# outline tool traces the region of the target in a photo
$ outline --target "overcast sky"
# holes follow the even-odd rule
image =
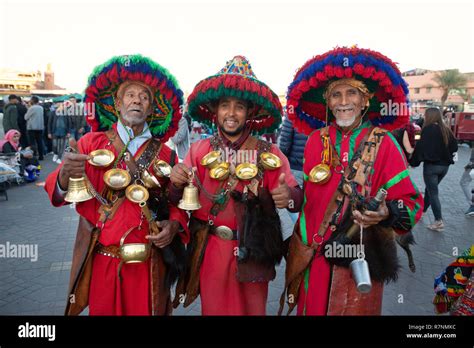
[[[281,1],[275,0],[205,1],[142,1],[98,0],[74,1],[0,0],[0,68],[7,68],[45,71],[47,63],[52,63],[57,84],[70,90],[82,93],[92,69],[114,55],[139,53],[148,56],[167,68],[176,76],[183,90],[190,92],[198,81],[216,72],[234,55],[241,54],[248,58],[258,78],[265,82],[278,94],[284,94],[296,70],[309,58],[338,46],[350,46],[354,44],[379,51],[398,63],[402,71],[418,68],[437,69],[458,68],[463,72],[474,72],[474,6],[472,1],[425,1],[417,0],[390,2],[370,1]]]

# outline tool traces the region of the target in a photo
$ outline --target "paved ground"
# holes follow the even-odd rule
[[[62,315],[64,308],[73,246],[78,218],[76,212],[69,207],[54,208],[50,205],[44,189],[31,183],[20,187],[12,187],[9,191],[9,202],[0,197],[0,245],[13,244],[30,244],[38,246],[38,260],[32,263],[30,259],[10,258],[0,258],[0,315]],[[440,187],[443,212],[447,227],[444,232],[433,232],[424,227],[434,219],[430,209],[413,231],[418,244],[412,248],[417,268],[416,274],[408,271],[406,254],[399,248],[400,259],[403,267],[398,282],[385,287],[383,307],[383,315],[430,315],[434,313],[431,301],[433,297],[433,280],[453,258],[453,248],[457,248],[461,251],[469,246],[474,240],[474,218],[466,218],[463,213],[468,207],[459,185],[459,179],[469,158],[470,150],[465,147],[459,147],[459,160],[450,170]],[[277,311],[279,297],[283,288],[284,263],[278,269],[277,278],[269,286],[268,314],[274,315]],[[181,315],[200,315],[200,304],[197,300],[193,305],[185,309],[181,308],[174,313]],[[421,168],[412,169],[412,177],[420,189],[424,190]],[[42,179],[55,167],[49,155],[43,163]],[[286,234],[292,230],[291,221],[286,212],[282,210],[281,214]]]

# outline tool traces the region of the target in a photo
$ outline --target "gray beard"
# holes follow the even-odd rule
[[[355,121],[357,117],[355,116],[354,115],[351,119],[345,120],[336,119],[336,124],[340,127],[348,127],[352,125]]]
[[[145,123],[147,116],[143,116],[142,118],[129,117],[128,114],[124,114],[126,115],[122,116],[123,120],[127,122],[129,127],[139,125]]]

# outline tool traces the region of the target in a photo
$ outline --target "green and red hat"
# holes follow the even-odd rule
[[[223,97],[233,97],[248,101],[253,104],[251,118],[247,121],[252,128],[253,134],[260,134],[271,133],[277,129],[281,122],[282,107],[278,96],[265,84],[257,79],[253,72],[250,64],[246,58],[242,56],[235,56],[232,60],[228,61],[223,69],[221,69],[218,73],[203,80],[198,83],[188,98],[188,112],[193,119],[210,127],[213,127],[215,119],[215,110],[211,105]]]
[[[356,47],[343,47],[334,49],[322,55],[318,55],[305,63],[297,72],[287,91],[287,111],[289,119],[293,122],[295,128],[301,132],[309,134],[314,130],[326,126],[326,112],[330,122],[333,117],[331,111],[327,109],[327,104],[325,98],[325,92],[329,84],[340,79],[354,79],[363,83],[372,96],[366,115],[373,125],[390,130],[396,129],[409,122],[408,86],[395,63],[385,56],[375,51]]]
[[[93,131],[106,131],[118,120],[119,112],[116,107],[115,100],[119,87],[125,82],[137,82],[148,87],[152,94],[152,113],[148,116],[146,121],[153,136],[165,142],[178,130],[178,125],[183,109],[183,93],[173,75],[165,68],[148,58],[137,54],[138,55],[126,55],[114,57],[94,69],[88,80],[88,86],[85,92],[85,103],[95,106],[86,109],[88,113],[87,120]]]

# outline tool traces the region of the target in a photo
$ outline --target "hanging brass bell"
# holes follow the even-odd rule
[[[178,208],[185,210],[191,211],[200,209],[201,205],[199,201],[199,192],[197,188],[193,184],[191,180],[186,188],[185,186],[185,188],[183,194],[183,196],[178,205]]]
[[[85,177],[75,178],[70,177],[69,180],[68,189],[67,193],[65,197],[65,201],[71,203],[77,203],[86,201],[94,197],[90,191],[87,185],[86,179]]]
[[[331,175],[331,171],[330,167],[326,164],[325,163],[321,163],[317,165],[310,171],[309,176],[309,181],[318,184],[323,184],[330,180]]]

